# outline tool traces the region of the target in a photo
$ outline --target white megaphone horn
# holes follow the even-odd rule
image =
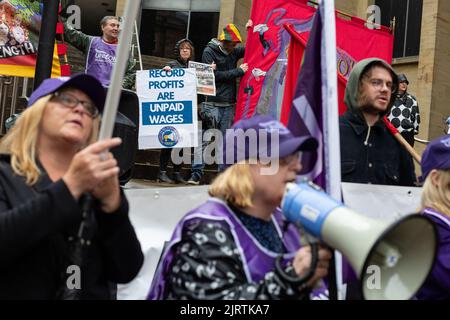
[[[394,222],[366,217],[351,210],[335,200],[311,183],[306,182],[298,184],[288,183],[282,204],[282,212],[290,222],[299,222],[307,232],[318,238],[331,247],[341,252],[348,260],[358,275],[360,286],[364,299],[371,300],[403,300],[412,298],[420,288],[431,270],[436,255],[437,245],[437,236],[435,228],[432,222],[422,215],[414,214],[406,216]],[[374,268],[379,271],[379,286],[373,286],[372,276]]]

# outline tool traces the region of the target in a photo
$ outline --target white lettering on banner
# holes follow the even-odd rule
[[[108,64],[112,65],[115,63],[116,59],[116,57],[111,55],[104,51],[97,49],[95,49],[95,57],[96,61],[103,61],[108,63]]]
[[[183,77],[186,73],[184,69],[175,68],[177,69],[173,69],[170,71],[160,70],[162,69],[149,70],[149,73],[150,77],[155,78],[163,77],[161,78],[168,77]]]
[[[182,80],[171,80],[167,81],[150,81],[149,84],[149,89],[171,89],[184,88],[184,81]]]
[[[0,46],[0,58],[8,58],[27,55],[36,53],[36,51],[32,43],[28,42],[9,47],[7,46]]]
[[[198,147],[197,93],[195,69],[185,68],[187,69],[175,68],[170,71],[160,69],[137,71],[136,76],[136,89],[139,99],[140,111],[139,132],[139,149]]]
[[[182,103],[154,103],[150,104],[150,111],[153,112],[164,112],[177,111],[179,112],[184,110],[184,104]]]
[[[183,115],[168,115],[166,116],[162,115],[159,115],[155,116],[149,116],[149,120],[151,124],[179,124],[183,123]]]

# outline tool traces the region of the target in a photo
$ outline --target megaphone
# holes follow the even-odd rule
[[[312,183],[305,182],[300,184],[288,183],[282,202],[282,212],[288,220],[295,223],[299,222],[307,232],[319,239],[331,247],[341,252],[349,261],[358,276],[361,291],[365,300],[402,300],[411,299],[420,288],[431,270],[435,258],[437,247],[437,236],[435,228],[432,222],[422,215],[414,214],[406,216],[394,222],[366,217],[351,210],[329,196]],[[378,276],[377,285],[373,285],[373,276]]]

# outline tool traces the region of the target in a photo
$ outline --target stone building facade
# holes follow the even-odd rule
[[[445,124],[443,120],[450,116],[450,65],[449,61],[450,43],[450,1],[437,0],[414,1],[422,7],[421,20],[418,26],[420,32],[416,34],[410,33],[409,37],[420,37],[420,48],[417,55],[393,58],[393,66],[397,72],[406,74],[410,82],[409,91],[417,97],[421,110],[422,124],[418,137],[425,140],[429,140],[444,134]],[[250,14],[252,0],[220,0],[220,13],[217,33],[227,23],[234,22],[242,31]],[[336,9],[346,13],[366,19],[372,15],[369,6],[377,4],[377,0],[335,0]],[[121,14],[125,2],[124,0],[117,0],[117,12]],[[424,148],[424,144],[416,144],[419,152]],[[405,8],[404,11],[417,9],[417,7]]]

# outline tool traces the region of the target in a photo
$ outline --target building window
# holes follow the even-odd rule
[[[200,62],[202,53],[208,42],[217,35],[219,19],[220,1],[214,0],[180,0],[168,2],[164,2],[151,0],[144,0],[139,33],[142,54],[160,57],[171,58],[175,58],[173,48],[177,41],[183,38],[188,38],[194,42],[196,55],[195,60]]]
[[[140,35],[141,54],[161,57],[174,58],[173,51],[174,45],[178,39],[185,38],[188,20],[188,12],[177,11],[149,10],[143,10],[141,18]]]
[[[395,26],[395,31],[394,50],[393,57],[396,58],[415,56],[419,56],[422,14],[423,0],[376,0],[375,4],[381,8],[381,23],[384,25],[389,27],[394,17],[396,21]]]

